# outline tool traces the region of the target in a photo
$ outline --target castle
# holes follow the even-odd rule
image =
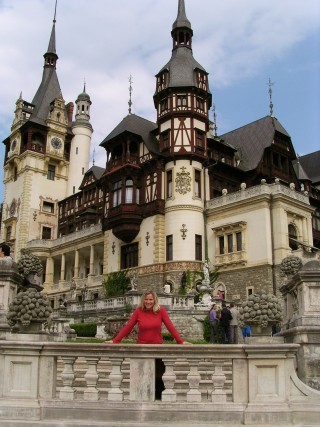
[[[196,61],[192,50],[193,30],[186,13],[184,0],[179,0],[177,17],[172,26],[172,55],[168,62],[157,72],[153,97],[156,114],[155,123],[130,112],[100,143],[106,152],[106,167],[89,166],[90,143],[93,130],[90,121],[91,100],[84,87],[73,105],[64,101],[57,74],[57,60],[54,19],[47,51],[44,55],[43,77],[31,103],[18,98],[10,135],[3,141],[5,148],[4,182],[5,192],[2,215],[1,240],[10,244],[14,258],[18,260],[21,253],[31,253],[41,258],[45,274],[41,280],[54,308],[58,306],[61,296],[74,291],[80,301],[85,287],[89,300],[103,297],[102,283],[109,273],[125,269],[137,276],[140,290],[152,287],[161,291],[165,283],[178,293],[183,272],[201,270],[203,262],[208,259],[212,268],[218,268],[219,275],[215,290],[236,303],[262,288],[276,294],[280,285],[279,268],[282,259],[295,250],[310,252],[320,249],[320,210],[319,175],[320,151],[297,158],[290,136],[280,122],[271,114],[223,135],[218,135],[209,119],[212,98],[206,69]]]

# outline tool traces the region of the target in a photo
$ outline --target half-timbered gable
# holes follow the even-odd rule
[[[66,235],[93,225],[101,223],[101,220],[103,212],[103,194],[100,181],[105,169],[97,166],[92,166],[85,174],[82,182],[79,188],[80,191],[59,202],[58,235],[61,236]]]
[[[107,151],[107,165],[103,180],[104,198],[108,204],[108,208],[104,210],[103,230],[112,229],[115,236],[126,242],[131,242],[139,232],[142,220],[158,211],[162,190],[162,162],[159,169],[159,146],[156,136],[156,124],[130,113],[104,140],[101,144]]]
[[[292,162],[296,157],[290,136],[277,119],[271,116],[267,116],[254,122],[221,136],[223,140],[237,149],[238,153],[238,167],[242,170],[246,172],[246,185],[257,185],[262,179],[266,179],[268,183],[277,178],[287,184],[293,183],[299,187],[298,181],[293,168]]]

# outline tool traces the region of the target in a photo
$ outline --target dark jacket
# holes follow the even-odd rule
[[[220,322],[221,326],[229,326],[230,320],[232,320],[232,316],[230,310],[226,307],[222,309],[221,312]]]

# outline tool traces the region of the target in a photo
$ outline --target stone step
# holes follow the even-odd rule
[[[130,423],[126,422],[110,422],[106,421],[102,422],[92,421],[81,421],[77,420],[73,421],[67,420],[34,421],[4,420],[0,420],[0,427],[77,427],[129,427],[243,427],[245,424],[233,424],[221,423],[217,424],[211,423],[180,423],[174,422],[170,423],[164,422],[159,423],[141,422]],[[297,424],[293,425],[285,424],[278,425],[272,424],[255,424],[257,425],[250,424],[250,427],[301,427],[317,427],[316,425],[302,424]]]

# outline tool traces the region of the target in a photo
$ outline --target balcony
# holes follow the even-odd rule
[[[109,210],[107,219],[104,222],[104,229],[112,229],[113,234],[119,239],[127,243],[131,242],[137,235],[140,230],[140,225],[142,221],[143,217],[141,213],[141,209],[139,205],[135,204],[122,204]]]
[[[127,153],[126,153],[117,158],[109,160],[106,167],[106,173],[108,173],[115,170],[120,168],[123,166],[128,165],[132,165],[136,167],[140,168],[139,163],[139,156],[135,154]]]
[[[294,361],[299,344],[205,345],[183,345],[89,344],[19,341],[13,341],[12,335],[9,341],[0,341],[1,366],[0,375],[0,426],[66,426],[148,426],[207,425],[211,427],[221,425],[237,426],[244,425],[319,425],[320,409],[320,392],[310,388],[300,381],[295,372]]]

